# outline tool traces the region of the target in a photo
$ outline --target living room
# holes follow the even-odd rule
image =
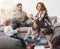
[[[23,9],[23,11],[26,11],[27,15],[30,18],[30,14],[33,14],[35,16],[37,14],[38,11],[36,10],[36,6],[38,2],[43,2],[46,7],[47,10],[47,12],[50,19],[51,20],[52,25],[54,27],[54,29],[56,32],[60,33],[60,7],[59,4],[60,4],[59,0],[0,0],[0,31],[1,33],[0,34],[1,37],[0,37],[1,40],[0,41],[1,41],[1,43],[5,42],[5,44],[2,44],[3,45],[2,47],[4,47],[5,44],[9,45],[8,44],[10,44],[9,41],[11,41],[10,39],[8,39],[9,37],[7,38],[3,34],[2,32],[4,32],[4,21],[8,19],[12,19],[12,16],[13,14],[17,10],[17,7],[16,6],[18,3],[21,3],[22,4],[22,9]],[[26,36],[26,32],[28,31],[28,28],[30,28],[30,27],[21,27],[20,30],[21,33],[18,33],[18,36],[20,37],[20,36],[24,38]],[[44,46],[39,46],[39,45],[35,46],[35,49],[44,49]],[[11,42],[12,43],[12,42],[15,43],[13,42],[15,39],[14,40],[12,39],[13,41]],[[5,48],[2,48],[5,49],[7,47],[5,46]],[[15,49],[15,48],[11,48],[11,49]],[[7,39],[5,40],[4,37]],[[3,39],[6,41],[3,41]],[[30,22],[31,20],[28,21]],[[8,46],[10,48],[9,46],[11,46],[11,45]],[[17,47],[16,49],[18,49]],[[12,45],[13,46],[13,44]],[[0,48],[0,49],[2,49]],[[3,36],[3,37],[2,36]],[[15,42],[16,42],[16,41]],[[1,47],[1,46],[0,46]]]

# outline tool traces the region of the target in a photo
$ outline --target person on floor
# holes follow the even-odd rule
[[[5,21],[4,24],[5,25],[4,30],[5,35],[9,36],[9,37],[17,39],[21,41],[23,49],[24,48],[25,49],[26,47],[25,41],[22,39],[24,38],[18,37],[17,33],[19,32],[19,28],[15,28],[17,29],[13,30],[11,24],[11,19],[9,19]]]
[[[43,2],[38,2],[36,6],[36,8],[38,12],[35,17],[33,14],[30,14],[30,16],[33,20],[38,19],[39,20],[41,24],[40,23],[41,27],[41,28],[45,28],[52,25],[50,20],[48,16],[47,9],[44,4]]]
[[[30,27],[24,39],[26,43],[27,42],[29,44],[34,43],[38,45],[43,45],[47,44],[47,40],[44,38],[42,33],[41,32],[40,25],[40,21],[38,20],[34,20],[34,21],[31,28]]]
[[[26,21],[29,19],[25,11],[22,10],[22,5],[23,4],[19,3],[17,5],[17,11],[13,13],[12,18],[12,28],[14,29],[18,27],[17,25],[21,25],[19,26],[22,27],[31,26],[32,24],[31,23],[27,24]]]
[[[45,35],[48,41],[48,42],[50,49],[60,49],[60,33],[56,32],[51,28],[46,28],[44,32]]]

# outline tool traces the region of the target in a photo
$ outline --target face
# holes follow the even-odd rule
[[[18,11],[22,11],[22,6],[20,4],[17,8]]]
[[[42,5],[38,4],[37,9],[39,12],[41,10],[41,6]]]
[[[52,35],[52,34],[44,36],[48,39],[46,40],[49,40],[50,42]]]
[[[33,23],[33,28],[36,29],[37,29],[37,24],[35,23]]]

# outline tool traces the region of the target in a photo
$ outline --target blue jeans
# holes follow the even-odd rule
[[[37,42],[31,38],[26,38],[25,41],[26,42],[29,44],[30,43],[35,43],[37,45],[44,45],[48,44],[48,41],[45,39],[41,39],[41,40]]]
[[[41,28],[45,28],[49,26],[48,25],[47,23],[46,23],[47,22],[41,22],[41,26],[40,24]],[[47,24],[47,26],[45,26],[45,23]]]
[[[32,26],[32,22],[28,24],[27,24],[23,22],[20,24],[19,25],[14,22],[12,24],[13,31],[14,30],[19,27],[28,27],[26,26],[31,27]]]
[[[17,36],[17,34],[15,34],[11,36],[10,37],[20,40],[22,44],[23,48],[26,48],[26,46],[25,42],[23,38]]]
[[[60,44],[59,46],[55,46],[55,48],[53,49],[60,49]]]

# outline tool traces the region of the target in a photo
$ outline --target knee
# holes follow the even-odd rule
[[[17,24],[16,23],[12,23],[12,26],[13,30],[17,28]]]
[[[21,22],[20,27],[25,27],[26,25],[26,23],[22,23]]]
[[[43,40],[39,41],[43,44],[47,44],[49,42],[45,39],[41,39]]]
[[[32,22],[30,22],[29,25],[30,28],[32,26]]]

